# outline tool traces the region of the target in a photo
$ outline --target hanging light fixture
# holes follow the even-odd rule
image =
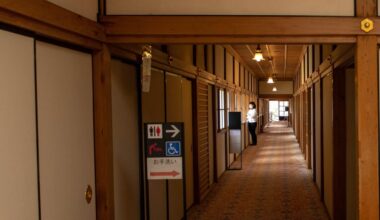
[[[263,54],[261,50],[260,45],[258,45],[254,56],[253,59],[254,60],[258,62],[262,61],[263,60],[264,60]]]
[[[277,92],[277,88],[275,87],[273,87],[272,91],[275,92]]]
[[[273,84],[274,82],[273,78],[270,76],[267,81],[268,84]]]

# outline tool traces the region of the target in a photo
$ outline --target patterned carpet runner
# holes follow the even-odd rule
[[[259,135],[258,140],[258,146],[249,146],[243,155],[243,170],[239,171],[226,171],[219,181],[201,204],[193,207],[188,213],[188,219],[194,219],[246,220],[310,220],[329,219],[318,194],[317,189],[313,182],[311,170],[308,170],[292,130],[284,122],[274,122],[266,129],[264,134]]]

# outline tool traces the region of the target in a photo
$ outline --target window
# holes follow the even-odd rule
[[[219,118],[218,123],[219,130],[221,130],[225,128],[225,93],[224,89],[219,89],[218,98],[218,114]]]
[[[280,107],[279,105],[279,111],[280,117],[288,117],[288,101],[280,101],[279,103]]]

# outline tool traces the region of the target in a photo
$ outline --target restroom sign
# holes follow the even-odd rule
[[[182,179],[183,177],[183,133],[183,123],[146,123],[144,127],[144,137],[145,152],[147,164],[147,178],[151,180],[164,179]]]
[[[161,139],[163,138],[162,125],[163,124],[149,124],[147,128],[148,139]]]

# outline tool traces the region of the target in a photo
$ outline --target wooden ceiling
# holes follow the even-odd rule
[[[275,78],[279,80],[284,79],[293,79],[297,71],[304,45],[295,45],[293,44],[289,45],[283,44],[279,45],[275,45],[261,44],[260,46],[265,60],[260,62],[253,60],[252,59],[257,47],[257,44],[241,45],[236,44],[232,46],[241,57],[252,70],[258,79],[263,79],[269,77],[269,75],[275,76]]]

